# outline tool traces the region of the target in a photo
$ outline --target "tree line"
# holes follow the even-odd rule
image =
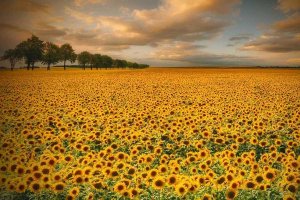
[[[38,61],[47,66],[47,70],[50,70],[50,67],[60,62],[64,62],[63,63],[64,70],[66,70],[66,63],[68,62],[73,63],[77,60],[79,64],[84,70],[89,66],[92,71],[93,67],[97,69],[106,68],[146,68],[150,66],[146,64],[140,64],[119,59],[114,59],[107,55],[102,55],[98,53],[92,54],[86,50],[82,52],[77,55],[71,45],[68,43],[59,46],[51,42],[45,42],[41,40],[36,36],[32,35],[31,37],[24,41],[18,44],[14,49],[10,49],[6,50],[0,60],[9,60],[12,71],[15,67],[16,63],[22,60],[24,60],[27,66],[27,70],[35,68],[35,65]]]

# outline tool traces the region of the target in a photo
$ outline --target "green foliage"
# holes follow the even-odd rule
[[[103,62],[101,54],[94,54],[93,56],[92,54],[91,66],[93,66],[97,68],[97,69],[103,67]]]
[[[66,61],[71,61],[69,62],[74,63],[76,60],[77,55],[76,55],[74,50],[70,44],[66,43],[67,44],[63,44],[60,48],[60,58],[62,62],[63,60],[64,64],[64,70],[66,67]]]
[[[270,152],[269,151],[268,147],[262,147],[258,145],[256,145],[255,149],[256,155],[255,153],[256,157],[256,161],[258,162],[263,154],[266,153]]]
[[[211,168],[214,172],[220,176],[221,175],[225,173],[225,171],[224,166],[223,168],[219,162],[217,162],[215,163],[214,164]]]
[[[127,66],[127,62],[128,61],[124,60],[117,59],[113,61],[113,64],[114,66],[120,68],[118,67],[123,68],[125,68]]]
[[[58,46],[50,42],[46,42],[44,47],[44,51],[42,56],[42,60],[41,60],[43,64],[47,64],[47,70],[50,70],[50,66],[51,64],[55,64],[59,62],[60,58],[60,50]]]
[[[82,65],[82,66],[84,70],[86,66],[89,62],[90,63],[92,56],[89,52],[85,51],[81,52],[80,55],[79,53],[77,57],[78,63]]]
[[[41,60],[43,56],[44,46],[44,42],[41,40],[36,36],[32,35],[32,37],[18,44],[16,48],[20,51],[21,54],[25,59],[27,66],[28,71],[31,64],[32,68],[33,70],[35,62],[41,61]]]
[[[111,68],[113,63],[113,60],[110,56],[104,55],[102,57],[102,62],[104,67],[107,68]]]
[[[5,51],[3,56],[0,59],[1,60],[9,60],[11,66],[11,70],[13,70],[15,66],[16,62],[17,62],[22,59],[22,54],[20,50],[21,49],[16,48],[14,49],[9,49]]]
[[[240,156],[245,152],[249,152],[255,148],[254,145],[253,145],[249,143],[242,143],[244,144],[240,144],[237,153],[236,151],[236,156]]]
[[[109,55],[92,54],[87,51],[84,51],[77,55],[71,45],[67,43],[59,47],[55,44],[48,42],[45,43],[36,36],[33,35],[25,41],[23,41],[17,45],[15,49],[10,49],[6,50],[0,60],[9,60],[11,65],[11,69],[12,71],[17,61],[18,63],[23,57],[27,66],[28,71],[31,65],[33,70],[35,63],[40,61],[48,66],[47,69],[49,70],[51,65],[58,63],[58,62],[62,60],[64,69],[66,69],[66,62],[69,61],[73,64],[77,59],[79,64],[85,69],[86,65],[90,65],[91,69],[94,67],[99,68],[103,67],[108,68],[116,67],[121,68],[131,68],[142,69],[150,66],[146,64],[141,64],[129,62],[125,60],[115,59],[114,61]]]

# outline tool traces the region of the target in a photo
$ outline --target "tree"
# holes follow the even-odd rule
[[[76,57],[77,57],[75,53],[75,52],[70,44],[66,43],[67,44],[64,44],[60,47],[61,61],[63,61],[64,65],[64,70],[66,70],[66,61],[71,61],[69,62],[74,63],[76,61]]]
[[[139,66],[139,64],[134,62],[135,63],[129,62],[128,63],[128,67],[131,68],[138,68]]]
[[[41,60],[43,55],[44,42],[34,35],[32,35],[30,39],[29,37],[26,41],[24,41],[17,45],[17,49],[19,49],[22,55],[25,59],[25,61],[27,65],[27,69],[29,70],[31,64],[32,68],[33,71],[35,63]]]
[[[103,66],[102,60],[102,56],[99,54],[95,54],[93,55],[92,56],[92,60],[91,58],[92,62],[91,65],[95,67],[96,67],[97,70]]]
[[[114,65],[119,68],[126,68],[127,64],[127,61],[125,60],[116,59],[115,61],[114,59]]]
[[[46,42],[44,48],[44,50],[42,58],[42,62],[43,64],[47,64],[47,70],[51,70],[50,69],[51,64],[55,64],[59,62],[60,58],[60,48],[56,45],[50,42]]]
[[[127,66],[127,61],[125,60],[121,60],[121,66],[119,67],[124,68],[128,67]]]
[[[2,55],[1,60],[9,60],[11,66],[11,70],[12,72],[14,68],[16,63],[22,59],[22,55],[19,49],[17,48],[13,49],[9,49],[5,51],[3,57]]]
[[[106,55],[103,55],[102,58],[103,67],[104,65],[106,69],[109,68],[111,68],[113,63],[113,59],[110,57]]]
[[[81,52],[80,55],[79,53],[77,57],[79,64],[80,64],[82,65],[84,70],[85,70],[86,64],[90,63],[91,62],[91,58],[92,56],[89,52],[85,51]]]

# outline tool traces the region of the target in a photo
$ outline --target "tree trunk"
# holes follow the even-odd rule
[[[27,70],[31,69],[30,68],[30,62],[28,62],[27,65]]]
[[[65,66],[66,60],[64,60],[64,70],[66,70],[66,64]]]
[[[11,61],[11,71],[13,71],[14,65],[13,61],[12,63]]]
[[[32,62],[32,69],[33,71],[34,67],[35,62]]]
[[[85,65],[84,63],[83,68],[85,71]]]
[[[50,63],[48,63],[47,71],[48,70],[50,70]]]

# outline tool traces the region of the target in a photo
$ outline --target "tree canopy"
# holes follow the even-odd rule
[[[18,61],[22,59],[22,54],[19,49],[15,48],[13,49],[9,49],[4,52],[4,54],[1,58],[1,60],[9,60],[11,66],[11,70],[13,70],[15,66],[15,65]]]
[[[79,65],[85,70],[88,65],[92,70],[94,66],[97,69],[102,67],[107,69],[110,68],[137,68],[137,69],[150,67],[145,64],[140,64],[119,59],[114,59],[107,55],[102,55],[98,53],[92,54],[87,51],[83,51],[77,55],[71,45],[72,44],[66,43],[64,44],[59,47],[59,46],[51,42],[45,42],[39,39],[39,37],[33,35],[26,40],[19,43],[14,49],[10,49],[6,50],[0,60],[9,60],[11,66],[11,70],[13,70],[17,62],[23,59],[29,71],[31,65],[33,71],[36,62],[40,62],[43,64],[47,65],[47,70],[50,70],[50,66],[58,63],[63,62],[64,69],[66,69],[66,61],[73,63],[77,60]]]
[[[82,52],[79,54],[78,54],[77,58],[79,65],[80,63],[85,71],[85,69],[87,64],[89,64],[91,62],[92,56],[88,51],[84,51]]]
[[[44,64],[47,64],[47,70],[50,70],[50,66],[51,64],[55,64],[59,62],[61,54],[60,53],[60,48],[56,45],[50,42],[46,42],[44,46],[44,51],[43,53],[41,62]]]
[[[64,65],[64,71],[66,68],[66,61],[71,61],[69,62],[74,63],[76,60],[77,55],[76,54],[74,50],[70,44],[66,43],[67,44],[64,44],[60,47],[61,61],[63,61]]]
[[[44,46],[44,42],[34,35],[32,35],[31,38],[29,38],[25,41],[22,42],[17,45],[17,49],[19,49],[25,60],[25,62],[27,65],[27,69],[29,70],[31,64],[32,68],[33,71],[34,67],[34,66],[36,62],[41,61],[43,54]]]

